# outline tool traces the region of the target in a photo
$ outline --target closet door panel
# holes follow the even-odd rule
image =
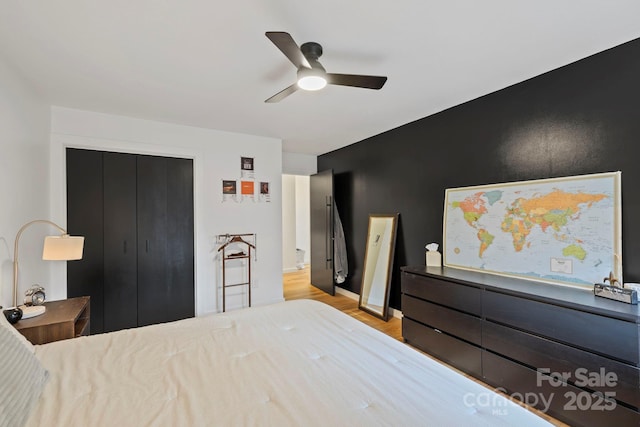
[[[170,303],[170,294],[168,286],[167,262],[169,258],[167,252],[168,235],[167,220],[167,159],[158,157],[138,156],[137,161],[137,189],[138,273],[138,327],[156,323],[166,322],[168,318],[167,314]]]
[[[169,303],[168,310],[168,320],[177,320],[194,316],[194,237],[193,208],[194,204],[193,193],[193,161],[188,159],[167,159],[167,227],[166,232],[170,243],[169,254],[167,261],[167,283]]]
[[[67,229],[70,234],[85,236],[85,241],[82,260],[67,262],[67,294],[68,298],[80,296],[90,296],[90,334],[102,333],[104,325],[103,292],[104,279],[103,258],[103,152],[67,148],[66,153],[67,211]]]
[[[104,331],[108,332],[137,326],[137,236],[136,229],[137,225],[136,206],[136,155],[113,153],[104,153],[103,163],[104,167],[104,321]]]

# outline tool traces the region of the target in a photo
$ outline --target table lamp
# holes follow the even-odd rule
[[[63,260],[65,261],[82,259],[84,243],[84,237],[80,236],[69,236],[66,230],[51,221],[45,220],[34,220],[23,225],[18,232],[16,236],[14,248],[13,275],[13,303],[14,307],[18,307],[18,264],[19,240],[23,232],[30,226],[37,223],[43,223],[51,225],[60,231],[61,235],[55,236],[46,236],[44,242],[42,260]],[[46,312],[46,307],[42,306],[20,306],[23,319],[37,316]]]

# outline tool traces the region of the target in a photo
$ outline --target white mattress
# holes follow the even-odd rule
[[[326,305],[315,301],[299,300],[165,324],[57,342],[36,347],[36,354],[50,373],[50,380],[27,425],[54,426],[340,426],[536,426],[549,424],[532,413],[397,341]]]

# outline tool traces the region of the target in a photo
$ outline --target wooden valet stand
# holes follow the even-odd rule
[[[247,241],[242,237],[252,236],[255,243],[255,234],[232,234],[220,236],[221,237],[227,237],[227,241],[217,250],[222,253],[222,289],[223,311],[224,313],[226,310],[226,288],[231,287],[244,286],[248,286],[248,306],[251,307],[251,251],[256,249],[256,245]],[[226,265],[228,261],[238,260],[241,259],[247,259],[247,282],[228,284],[226,274]],[[245,252],[227,254],[228,247],[233,244],[246,245],[247,251]]]

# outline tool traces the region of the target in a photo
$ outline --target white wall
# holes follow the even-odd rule
[[[305,251],[304,263],[309,265],[310,259],[310,180],[309,176],[295,176],[295,191],[296,213],[296,247]]]
[[[49,205],[47,180],[48,176],[48,149],[50,114],[49,106],[40,100],[29,84],[22,79],[20,75],[0,58],[0,198],[2,205],[0,212],[0,305],[7,307],[12,306],[13,294],[13,271],[12,266],[14,241],[16,234],[22,225],[33,219],[48,219]],[[48,292],[49,286],[49,269],[51,262],[41,261],[42,237],[53,232],[47,225],[37,224],[24,231],[20,243],[19,301],[28,287],[35,283],[43,285]]]
[[[295,176],[291,175],[282,175],[282,213],[283,245],[282,247],[283,261],[282,267],[284,272],[296,271],[296,185]]]
[[[283,272],[289,272],[297,270],[297,256],[296,249],[302,249],[305,253],[304,263],[308,265],[310,258],[310,201],[309,180],[309,176],[286,175],[282,175],[283,195],[282,201],[283,205]]]
[[[71,147],[190,158],[194,159],[196,282],[196,311],[198,315],[221,310],[222,304],[219,286],[221,280],[214,235],[229,233],[257,233],[257,260],[254,264],[252,298],[253,305],[267,304],[283,300],[282,281],[282,211],[281,188],[282,157],[280,140],[219,131],[57,107],[53,107],[51,127],[51,207],[54,217],[60,220],[66,218],[65,161],[65,147]],[[270,182],[271,202],[222,202],[221,185],[223,179],[240,179],[240,156],[254,157],[255,180]],[[59,299],[66,296],[66,271],[56,271],[57,283],[54,293]],[[236,308],[242,305],[241,295],[227,297],[227,310]],[[243,287],[229,289],[244,293]]]
[[[282,152],[282,158],[283,166],[282,173],[292,175],[304,175],[308,176],[317,173],[317,156],[296,153]]]

